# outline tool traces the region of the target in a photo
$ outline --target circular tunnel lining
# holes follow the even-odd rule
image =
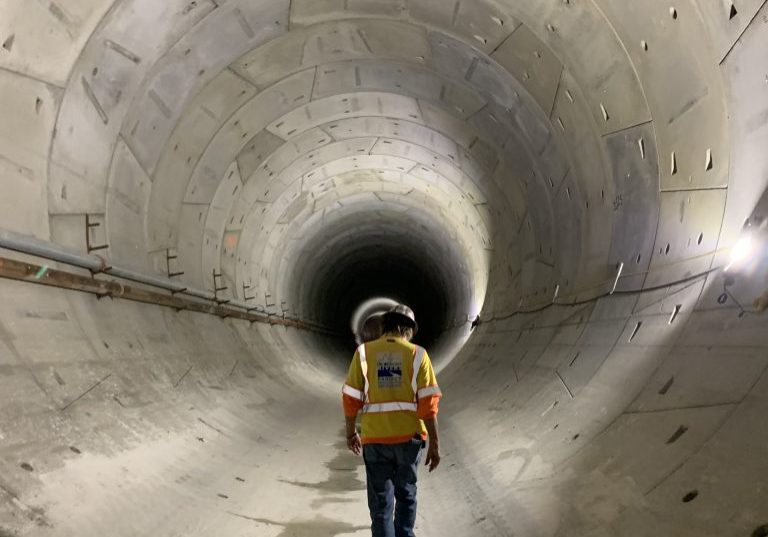
[[[367,300],[378,297],[387,297],[409,305],[415,311],[420,327],[415,342],[431,347],[451,325],[467,320],[475,291],[463,250],[451,238],[450,230],[444,229],[428,218],[413,219],[411,212],[367,211],[362,207],[360,211],[354,212],[304,238],[297,257],[286,270],[286,287],[293,292],[290,302],[298,305],[300,316],[322,324],[345,336],[345,341],[353,342],[349,321],[360,305]]]

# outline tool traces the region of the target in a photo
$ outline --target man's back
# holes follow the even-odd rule
[[[429,357],[424,349],[401,338],[385,336],[364,345],[368,385],[368,390],[361,422],[363,443],[397,443],[407,441],[416,435],[426,438],[427,431],[423,422],[417,414],[418,408],[416,396],[418,389],[436,385],[436,381]],[[363,368],[354,367],[356,380],[361,382],[360,386],[365,387],[365,379],[361,377]],[[356,361],[360,360],[360,348],[356,354]],[[415,380],[414,370],[417,374]]]

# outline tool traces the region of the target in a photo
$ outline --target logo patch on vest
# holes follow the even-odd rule
[[[377,355],[377,366],[378,388],[400,388],[402,385],[402,355],[399,353],[381,353]]]

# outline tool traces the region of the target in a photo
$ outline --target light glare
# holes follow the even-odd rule
[[[741,237],[731,250],[730,262],[726,270],[728,270],[741,267],[746,262],[753,252],[753,243],[752,238],[749,234],[745,236]]]

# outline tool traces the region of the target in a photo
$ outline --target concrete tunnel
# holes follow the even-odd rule
[[[84,0],[0,0],[0,536],[201,536],[316,537],[369,534],[362,461],[344,450],[340,389],[354,347],[351,320],[362,305],[395,299],[412,305],[423,327],[418,340],[433,356],[441,386],[442,466],[420,476],[419,536],[578,537],[765,537],[768,533],[768,335],[765,313],[768,284],[768,4],[763,0]]]

